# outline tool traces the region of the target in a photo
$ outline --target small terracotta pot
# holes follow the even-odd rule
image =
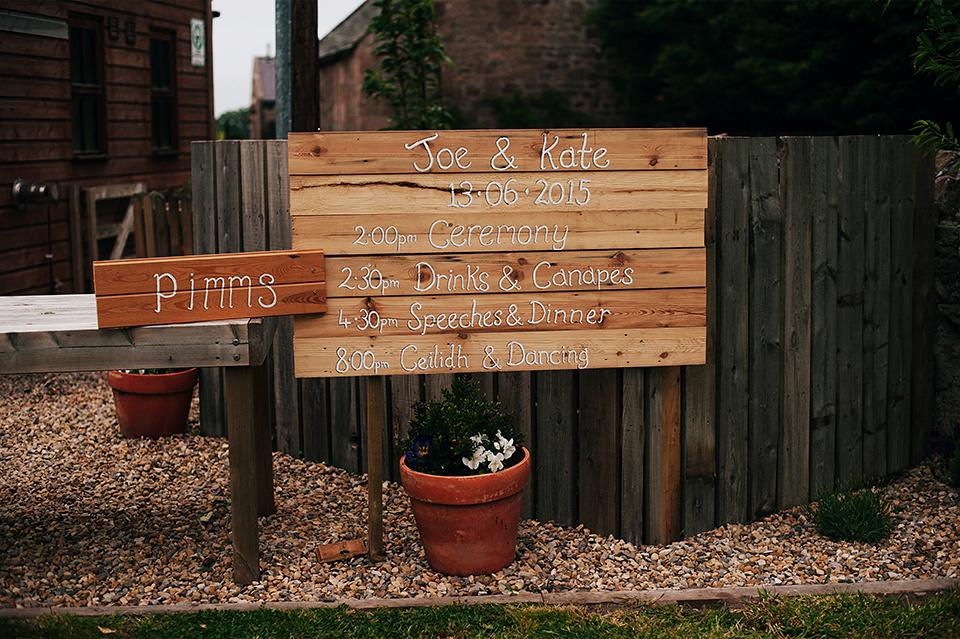
[[[157,438],[184,432],[187,428],[189,411],[194,389],[198,379],[198,372],[195,367],[181,371],[163,374],[142,374],[113,371],[108,372],[108,383],[112,387],[121,434],[128,438]]]
[[[518,464],[496,473],[475,476],[453,477],[425,474],[408,469],[403,457],[400,464],[401,481],[409,496],[427,560],[433,569],[444,574],[462,576],[494,573],[510,564],[515,557],[517,534],[521,510],[522,491],[530,481],[530,451],[521,447],[524,457]]]

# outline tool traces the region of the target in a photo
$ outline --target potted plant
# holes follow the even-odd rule
[[[157,438],[184,432],[187,428],[190,405],[198,378],[197,368],[183,369],[109,370],[107,380],[112,389],[121,433],[126,438]]]
[[[401,482],[409,497],[428,563],[438,572],[461,576],[493,573],[510,564],[515,557],[522,493],[530,479],[530,453],[522,445],[522,435],[514,432],[512,416],[502,411],[499,402],[489,401],[482,393],[478,384],[465,377],[456,377],[449,389],[442,389],[443,400],[415,404],[408,436],[400,442],[404,454],[400,462]]]

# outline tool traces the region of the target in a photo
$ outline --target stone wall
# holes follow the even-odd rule
[[[934,342],[935,374],[935,432],[938,437],[949,436],[960,424],[960,178],[948,176],[945,170],[947,157],[942,154],[938,157],[935,193],[938,212],[938,223],[936,231],[935,284],[938,311]]]

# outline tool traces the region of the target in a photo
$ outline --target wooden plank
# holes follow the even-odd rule
[[[810,355],[811,253],[810,172],[811,146],[808,139],[785,138],[786,150],[780,173],[784,226],[783,271],[784,300],[783,311],[783,400],[780,452],[778,459],[777,503],[780,508],[788,508],[807,502],[809,494],[809,480],[810,464],[809,454],[811,366]]]
[[[911,354],[911,426],[910,452],[911,464],[920,464],[931,452],[934,416],[934,362],[933,344],[936,321],[936,294],[934,283],[935,236],[937,221],[937,215],[933,192],[934,180],[934,159],[932,154],[918,156],[915,161],[914,185],[913,282],[913,313],[911,322],[913,330],[913,348]]]
[[[258,580],[260,576],[259,555],[259,539],[257,515],[258,504],[256,450],[257,442],[255,422],[254,397],[255,389],[252,370],[245,367],[226,369],[225,374],[225,398],[229,445],[232,540],[233,544],[233,579],[237,584],[246,585]]]
[[[778,155],[776,138],[752,138],[749,143],[749,178],[750,182],[749,237],[749,369],[747,374],[750,391],[748,406],[748,440],[750,479],[748,494],[748,513],[751,519],[765,516],[777,510],[777,472],[780,426],[782,336],[781,291],[781,240],[784,224],[779,180],[781,159]],[[794,140],[787,138],[787,153]]]
[[[492,253],[468,255],[442,255],[340,256],[327,258],[326,262],[331,281],[330,297],[356,297],[425,294],[439,295],[509,289],[514,292],[558,291],[701,287],[705,285],[705,249],[701,248],[620,250],[614,252],[584,251]],[[509,279],[503,279],[505,272],[510,274]]]
[[[710,198],[705,220],[706,267],[707,279],[707,344],[706,361],[704,366],[683,367],[684,381],[684,423],[683,440],[684,462],[684,530],[687,535],[692,535],[715,527],[717,465],[716,433],[717,387],[716,377],[717,327],[716,271],[717,257],[717,178],[716,171],[717,141],[709,140],[709,162]]]
[[[191,183],[193,187],[193,253],[198,255],[217,253],[216,214],[217,179],[216,164],[216,142],[193,142],[191,146]],[[200,371],[199,393],[201,432],[207,435],[221,436],[225,434],[222,399],[222,372],[215,369],[205,369]]]
[[[817,137],[812,140],[812,192],[813,201],[811,274],[811,360],[812,364],[810,396],[810,498],[814,500],[820,491],[833,488],[835,476],[837,370],[837,275],[839,268],[837,251],[838,241],[838,166],[839,150],[835,138]]]
[[[535,376],[537,404],[535,422],[538,460],[534,469],[537,484],[540,488],[536,493],[536,512],[540,521],[553,521],[565,525],[571,525],[576,522],[578,514],[577,491],[577,454],[576,382],[575,373],[568,371],[539,371]]]
[[[644,405],[644,368],[628,368],[623,370],[621,395],[622,399],[620,469],[620,538],[638,544],[643,542],[644,528],[645,483],[644,468],[645,447],[646,441]]]
[[[240,212],[241,206],[240,142],[227,140],[215,142],[216,154],[216,209],[217,253],[235,253],[243,251],[243,243]]]
[[[367,428],[367,469],[368,507],[368,546],[370,557],[375,558],[383,555],[384,546],[383,533],[382,469],[383,395],[383,378],[379,376],[366,378]]]
[[[838,216],[838,263],[840,267],[837,282],[837,427],[836,480],[846,483],[861,481],[863,473],[862,410],[863,371],[862,364],[863,322],[863,251],[864,247],[862,202],[864,193],[859,139],[852,137],[840,137],[840,190]]]
[[[414,414],[414,406],[423,400],[421,378],[418,374],[413,376],[395,376],[389,377],[392,421],[391,419],[392,441],[398,442],[407,436],[409,429],[409,423]],[[391,481],[399,481],[399,459],[403,452],[398,450],[391,462]]]
[[[534,426],[534,399],[532,395],[533,384],[532,373],[527,372],[497,374],[497,398],[504,410],[513,414],[516,431],[523,434],[525,445],[532,455],[537,454],[538,458],[533,459],[534,466],[539,463],[539,451],[535,440],[536,432]],[[524,519],[535,517],[534,507],[537,489],[535,473],[528,488],[524,491],[521,515]]]
[[[887,406],[889,331],[889,295],[890,209],[888,189],[891,168],[888,139],[871,136],[865,138],[865,153],[873,160],[866,163],[865,188],[864,307],[864,427],[864,476],[870,480],[886,476]]]
[[[374,213],[352,221],[348,216],[293,216],[293,246],[300,250],[323,249],[327,255],[340,255],[440,253],[459,249],[465,252],[488,252],[576,250],[623,250],[632,249],[700,247],[703,241],[703,209],[652,209],[639,212],[590,212],[528,213],[520,220],[512,213],[489,213],[480,218],[473,214],[447,213],[440,217],[394,213]]]
[[[329,386],[330,397],[331,455],[330,463],[351,473],[360,473],[359,453],[361,438],[361,431],[358,412],[359,398],[356,378],[345,378],[331,379]]]
[[[387,374],[416,374],[499,370],[520,371],[548,367],[558,369],[703,364],[706,327],[679,327],[612,331],[566,331],[560,344],[555,343],[552,337],[542,338],[535,332],[505,333],[466,333],[454,335],[388,337],[348,337],[335,340],[300,338],[295,328],[295,364],[297,377]]]
[[[665,543],[671,543],[681,538],[682,500],[681,494],[682,490],[681,405],[682,401],[681,372],[680,367],[665,367],[660,369],[661,375],[661,415],[660,419],[662,435],[661,446],[661,484],[663,493],[661,505],[661,536]]]
[[[438,373],[424,376],[423,381],[424,397],[426,402],[433,400],[438,401],[442,401],[442,390],[451,386],[454,375],[451,373],[446,373],[438,372]]]
[[[299,382],[294,376],[293,353],[293,318],[279,318],[273,353],[273,389],[275,401],[275,412],[274,419],[279,449],[297,457],[302,446],[307,458],[328,461],[329,434],[327,430],[326,399],[326,386],[307,381]],[[282,141],[266,141],[262,143],[264,155],[264,195],[266,219],[265,223],[268,245],[271,250],[289,250],[292,246],[289,205],[289,182],[286,146]],[[304,418],[302,428],[298,395],[321,402],[324,410],[322,416],[310,420],[311,428],[306,427],[308,420]]]
[[[267,274],[261,282],[259,276],[256,281],[262,286],[300,283],[321,284],[325,281],[322,251],[266,251],[244,253],[137,259],[127,259],[120,261],[102,261],[95,264],[95,270],[100,277],[97,283],[97,296],[166,292],[189,290],[192,282],[194,291],[199,277],[226,278],[240,274]]]
[[[305,379],[300,382],[301,405],[299,412],[299,422],[295,425],[302,428],[303,455],[306,460],[319,461],[330,463],[330,431],[328,409],[329,405],[328,386],[328,381],[324,379]],[[275,380],[277,375],[275,370]]]
[[[718,307],[717,397],[718,405],[716,446],[718,458],[717,523],[747,521],[748,452],[748,342],[747,323],[742,320],[749,315],[746,283],[749,275],[748,231],[749,191],[749,140],[729,138],[718,141],[717,175],[718,201],[717,293]]]
[[[663,375],[659,369],[646,369],[644,373],[645,381],[644,414],[645,436],[646,445],[644,462],[646,489],[644,521],[644,542],[650,544],[666,544],[664,519],[666,498],[664,482],[663,445],[664,438],[663,419],[664,414],[662,398],[663,388]]]
[[[97,293],[98,318],[101,328],[150,324],[167,324],[258,316],[266,316],[321,312],[326,309],[322,254],[310,252],[263,252],[242,254],[94,262],[94,277]]]
[[[602,535],[619,535],[620,485],[620,408],[618,398],[621,387],[618,371],[613,369],[600,370],[586,370],[579,373],[579,480],[579,520],[593,532]]]
[[[265,310],[267,315],[283,304],[287,304],[289,314],[327,310],[325,314],[312,316],[296,323],[298,339],[332,338],[372,335],[382,336],[435,335],[457,331],[463,333],[532,331],[611,330],[642,328],[705,326],[705,288],[626,291],[543,293],[532,299],[520,298],[513,294],[503,294],[368,298],[339,298],[320,303],[308,292],[317,285],[274,285],[276,296],[266,295],[266,301],[275,300],[276,306]],[[150,313],[158,304],[156,295],[147,294]],[[288,300],[281,294],[289,290],[305,295]],[[164,307],[178,300],[171,294],[171,300],[163,299]],[[214,299],[211,310],[215,312],[220,308]],[[184,306],[190,295],[184,291]],[[242,298],[246,289],[240,289],[238,296]],[[244,306],[241,298],[236,306]],[[260,311],[254,303],[253,310]]]
[[[240,174],[240,197],[238,214],[240,218],[243,250],[249,252],[268,250],[265,192],[264,142],[250,139],[239,146]]]
[[[510,171],[561,168],[561,162],[572,170],[663,170],[700,167],[706,162],[706,131],[702,129],[615,129],[561,130],[464,131],[420,132],[403,131],[370,133],[328,132],[289,136],[290,171],[292,175],[324,173],[335,175],[378,173],[419,173],[424,168],[442,172],[447,165],[450,172],[479,171]],[[606,150],[598,158],[597,151],[601,148]]]
[[[914,201],[913,184],[915,169],[913,144],[907,138],[897,137],[894,142],[891,186],[893,190],[891,229],[891,301],[890,334],[897,337],[896,342],[891,342],[888,379],[888,426],[887,435],[888,471],[895,472],[906,470],[910,464],[911,368],[911,358],[913,337],[912,324],[913,292],[912,263],[914,223]]]
[[[350,176],[291,176],[291,207],[295,217],[305,217],[341,215],[359,222],[359,217],[374,213],[399,214],[412,211],[426,215],[448,215],[455,210],[475,217],[495,213],[517,216],[542,212],[559,213],[564,211],[627,212],[650,209],[703,209],[706,205],[706,187],[702,170],[665,171],[618,171],[589,173],[590,178],[562,175],[544,177],[545,173],[518,173],[509,178],[479,174],[467,174],[455,177],[429,174],[419,175],[414,179],[407,175],[385,174]]]

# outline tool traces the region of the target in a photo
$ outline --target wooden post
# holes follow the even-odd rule
[[[381,557],[383,553],[383,524],[382,479],[383,475],[382,460],[383,402],[383,384],[381,376],[367,377],[367,449],[368,483],[368,553],[371,558]]]
[[[661,429],[662,437],[661,468],[662,494],[661,509],[662,543],[670,543],[679,539],[681,527],[681,513],[683,508],[681,500],[682,467],[681,460],[681,367],[665,367],[661,369],[662,378],[661,391]]]
[[[226,416],[229,444],[231,520],[233,543],[233,578],[238,585],[247,585],[260,579],[258,532],[257,447],[254,373],[250,367],[228,367],[224,371]]]
[[[268,516],[274,514],[276,510],[272,458],[272,450],[270,426],[270,407],[266,395],[269,391],[269,374],[268,365],[270,361],[269,357],[253,369],[254,440],[256,447],[255,451],[257,502],[257,516]]]

